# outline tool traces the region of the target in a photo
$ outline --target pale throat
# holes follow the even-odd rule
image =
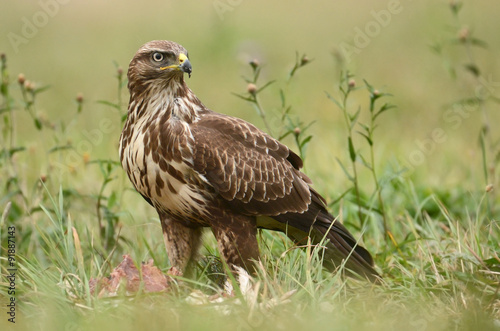
[[[136,101],[129,103],[129,115],[135,113],[135,118],[144,117],[157,116],[161,114],[170,113],[171,117],[189,123],[196,122],[199,117],[199,113],[203,106],[199,100],[183,81],[176,81],[172,80],[165,84],[150,84],[146,90],[139,96],[133,94],[131,99]],[[140,107],[145,107],[141,112]]]

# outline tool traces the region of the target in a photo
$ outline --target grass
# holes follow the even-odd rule
[[[0,114],[2,118],[0,149],[1,262],[0,305],[5,308],[11,298],[8,265],[9,227],[15,226],[16,324],[9,323],[3,307],[0,329],[80,330],[93,329],[252,329],[294,329],[315,328],[346,330],[450,330],[500,329],[500,241],[498,181],[500,140],[496,128],[498,101],[488,73],[489,59],[495,57],[477,35],[461,21],[467,8],[451,2],[450,15],[443,18],[451,29],[443,31],[443,38],[433,44],[429,52],[450,76],[452,101],[437,92],[430,102],[444,106],[442,122],[423,120],[423,126],[435,129],[458,128],[434,136],[422,138],[413,146],[400,131],[401,121],[410,121],[421,109],[415,105],[408,116],[396,101],[402,99],[391,87],[381,86],[376,78],[365,82],[362,73],[348,74],[349,66],[339,58],[338,66],[344,74],[333,77],[334,86],[314,86],[327,92],[318,103],[332,113],[319,117],[309,116],[301,101],[303,81],[318,61],[297,53],[290,66],[272,63],[273,67],[282,66],[281,72],[255,62],[241,69],[246,77],[236,99],[242,109],[247,101],[255,110],[255,122],[285,142],[306,159],[306,171],[329,202],[329,206],[374,255],[376,265],[384,277],[384,284],[377,286],[326,272],[321,267],[321,249],[295,249],[282,234],[262,231],[259,236],[262,264],[248,291],[237,289],[235,297],[208,303],[208,295],[220,292],[208,271],[200,267],[192,278],[182,280],[174,291],[164,294],[119,295],[112,298],[98,298],[91,294],[88,284],[90,278],[106,276],[129,253],[137,264],[150,258],[164,271],[169,268],[156,215],[132,188],[117,161],[116,147],[106,139],[117,139],[126,109],[123,70],[115,66],[115,79],[103,82],[111,92],[97,103],[106,110],[97,117],[90,110],[96,104],[79,94],[63,117],[44,115],[43,109],[52,101],[44,96],[56,87],[33,82],[29,74],[13,78],[10,65],[16,65],[16,56],[2,56]],[[207,233],[202,255],[217,255],[215,240]],[[322,153],[329,144],[342,146],[330,160]],[[326,126],[329,116],[338,119],[338,126]],[[322,132],[333,131],[335,139],[330,142]],[[35,159],[41,174],[28,166]],[[453,173],[459,180],[447,181],[446,173]],[[462,147],[462,140],[478,141]],[[408,150],[397,148],[400,141]],[[269,72],[277,75],[269,80]]]

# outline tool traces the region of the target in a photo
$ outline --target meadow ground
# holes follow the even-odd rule
[[[317,328],[340,330],[500,330],[500,237],[499,216],[500,124],[499,5],[490,1],[358,1],[355,7],[348,1],[310,3],[218,0],[199,3],[67,1],[45,0],[0,3],[1,96],[0,101],[0,236],[1,243],[0,322],[1,330],[130,330],[140,328],[177,330],[292,329]],[[279,138],[305,158],[305,171],[329,203],[329,207],[373,255],[384,282],[380,287],[321,270],[321,249],[310,251],[295,249],[283,234],[262,231],[259,236],[263,264],[248,293],[209,303],[207,296],[220,292],[204,258],[193,276],[168,293],[140,293],[101,299],[90,293],[88,280],[108,275],[127,253],[137,264],[150,259],[165,272],[169,267],[157,215],[132,188],[118,163],[117,144],[127,107],[126,72],[128,62],[141,44],[154,39],[173,39],[189,49],[194,74],[187,82],[204,103],[214,110],[246,119]],[[215,239],[207,232],[202,256],[217,256]],[[257,94],[248,93],[248,83],[256,84]]]

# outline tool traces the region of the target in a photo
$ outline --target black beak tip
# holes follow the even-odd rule
[[[189,60],[186,59],[181,65],[180,67],[183,72],[187,73],[189,77],[191,77],[192,69],[192,67],[189,61]]]

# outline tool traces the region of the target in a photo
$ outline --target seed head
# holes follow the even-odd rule
[[[81,103],[80,104],[82,103],[84,98],[83,99],[83,95],[81,92],[77,94],[76,99],[77,103]]]
[[[260,64],[258,60],[256,59],[254,59],[249,62],[249,63],[254,70],[258,68]]]
[[[294,130],[293,129],[295,135],[297,136],[301,133],[301,129],[299,127],[295,127]]]
[[[470,35],[470,31],[468,27],[463,27],[458,33],[458,37],[459,41],[463,43],[467,41],[469,39]]]
[[[486,192],[488,193],[492,191],[493,191],[494,187],[493,184],[488,184],[485,189]]]
[[[251,83],[250,82],[247,86],[247,90],[250,94],[255,95],[257,91],[257,86],[255,84]]]
[[[23,73],[20,73],[18,76],[18,83],[21,85],[23,85],[25,82],[26,81],[25,76]]]
[[[348,82],[348,87],[352,89],[353,88],[356,86],[356,81],[354,79],[350,79]]]
[[[32,81],[26,80],[25,80],[24,84],[24,88],[28,91],[33,91],[35,87],[34,83],[30,82]]]
[[[307,63],[311,61],[310,60],[305,54],[301,59],[301,61],[300,65],[303,66],[307,64]]]
[[[460,4],[456,1],[455,0],[451,0],[449,4],[449,5],[451,9],[454,13],[458,13],[457,12],[460,7]]]

